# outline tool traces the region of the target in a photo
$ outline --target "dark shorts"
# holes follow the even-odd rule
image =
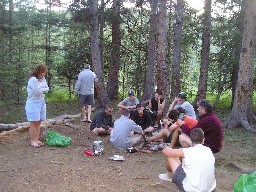
[[[165,138],[163,142],[166,143],[171,143],[172,137],[172,132],[170,132],[169,136],[166,138]],[[179,140],[178,138],[175,144],[176,147],[181,147],[180,142],[179,144]],[[180,132],[179,135],[181,134]]]
[[[186,176],[186,174],[183,169],[181,163],[176,170],[173,176],[172,181],[174,183],[178,186],[181,191],[185,191],[183,187],[183,184],[182,183]]]
[[[85,104],[89,105],[93,105],[94,103],[94,95],[93,94],[91,95],[80,95],[80,97],[79,102],[81,106]]]

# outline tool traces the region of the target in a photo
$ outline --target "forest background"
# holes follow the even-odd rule
[[[255,132],[253,125],[255,121],[253,105],[253,91],[255,87],[254,61],[256,21],[256,3],[252,0],[205,0],[203,10],[197,10],[189,6],[186,1],[164,0],[109,0],[93,1],[77,0],[66,3],[56,0],[44,1],[0,0],[0,85],[0,106],[7,111],[17,105],[24,106],[26,98],[26,86],[29,74],[36,64],[44,64],[48,67],[47,80],[50,90],[47,96],[47,102],[59,102],[77,100],[74,96],[73,89],[78,74],[84,63],[90,63],[99,80],[96,84],[96,98],[100,107],[109,102],[117,102],[126,97],[128,89],[134,89],[136,97],[141,101],[145,101],[152,97],[156,88],[161,89],[169,103],[181,90],[187,92],[189,100],[195,107],[197,100],[206,98],[210,99],[217,109],[227,109],[231,112],[225,119],[225,127],[234,127],[241,125],[248,130]],[[11,123],[25,121],[25,117],[11,114],[1,114],[1,123]],[[43,4],[45,8],[39,7],[39,3]],[[127,3],[134,6],[126,7]]]

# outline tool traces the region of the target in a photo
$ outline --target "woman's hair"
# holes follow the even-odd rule
[[[168,113],[168,117],[173,120],[176,120],[177,119],[179,115],[179,111],[177,109],[173,109]]]
[[[35,76],[37,79],[39,76],[39,75],[45,72],[47,72],[47,69],[44,65],[40,64],[36,66],[33,70],[31,74],[31,76]]]
[[[204,133],[202,129],[200,128],[196,128],[192,130],[190,136],[192,143],[196,144],[200,144],[203,143],[204,135]]]
[[[198,103],[198,107],[204,108],[207,113],[212,113],[213,112],[213,108],[209,101],[204,99],[202,101],[201,99]]]

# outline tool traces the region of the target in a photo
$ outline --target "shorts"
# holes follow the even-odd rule
[[[169,136],[166,138],[165,138],[163,142],[166,143],[171,143],[172,137],[172,132],[170,132]],[[178,138],[175,144],[176,147],[181,147],[179,140]],[[179,135],[181,134],[180,132]]]
[[[186,174],[183,169],[182,166],[182,164],[180,164],[177,168],[173,176],[172,181],[174,183],[178,186],[180,190],[185,192],[184,188],[183,187],[183,180],[185,179],[186,175]]]
[[[27,120],[31,122],[34,121],[38,121],[42,120],[42,121],[46,119],[46,105],[45,100],[42,101],[30,103],[27,102],[25,108],[26,112]]]
[[[86,104],[89,105],[93,105],[94,103],[94,95],[92,94],[90,95],[80,95],[80,97],[79,102],[81,106]]]

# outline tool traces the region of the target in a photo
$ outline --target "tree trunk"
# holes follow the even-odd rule
[[[253,87],[253,70],[254,66],[253,66],[255,47],[256,23],[256,0],[249,0],[247,1],[243,1],[245,9],[245,16],[243,24],[244,28],[242,43],[242,47],[240,55],[239,69],[238,74],[238,79],[236,88],[235,93],[234,101],[231,113],[226,122],[226,127],[231,128],[241,125],[246,129],[251,131],[256,132],[256,129],[251,126],[252,123],[255,123],[255,117],[253,111],[252,103]]]
[[[211,0],[205,0],[204,15],[204,22],[202,40],[201,60],[200,69],[200,74],[199,78],[198,89],[195,101],[194,100],[193,105],[195,105],[198,100],[207,98],[206,97],[207,86],[208,72],[209,59],[210,49],[210,40],[211,20]]]
[[[181,88],[180,75],[181,55],[182,45],[181,47],[182,39],[182,34],[183,18],[185,2],[184,0],[178,0],[175,9],[176,23],[174,27],[174,33],[173,42],[174,40],[173,55],[172,73],[171,92],[171,98],[173,98],[179,94]]]
[[[146,71],[145,84],[142,99],[144,101],[149,100],[152,96],[154,92],[155,80],[155,76],[156,56],[156,46],[157,26],[157,8],[158,0],[150,0],[150,6],[151,10],[149,23],[150,23],[149,37],[147,51],[147,67]]]
[[[158,28],[157,47],[157,88],[161,90],[162,90],[163,94],[166,99],[169,98],[168,96],[170,88],[169,87],[168,72],[168,68],[166,60],[168,59],[166,58],[167,52],[167,0],[159,0],[159,9],[158,24]]]
[[[103,106],[108,103],[110,102],[108,97],[107,92],[104,86],[104,78],[103,73],[100,56],[99,42],[98,37],[98,20],[97,13],[98,1],[90,0],[89,1],[90,23],[90,34],[91,48],[92,62],[92,66],[95,73],[97,74],[98,80],[96,83],[96,90],[98,98],[100,102],[100,105]]]
[[[118,98],[118,82],[120,63],[120,58],[121,40],[121,36],[120,25],[121,19],[120,14],[120,10],[122,2],[121,0],[113,0],[113,5],[112,3],[114,14],[113,13],[112,24],[112,43],[111,58],[111,62],[109,70],[108,83],[108,88],[107,86],[108,93],[110,100],[117,100]]]
[[[104,0],[101,0],[100,11],[99,17],[100,35],[100,45],[99,43],[100,51],[100,56],[102,67],[103,69],[104,57],[104,22],[105,24],[104,17],[104,13],[105,5]]]
[[[244,6],[241,6],[241,10],[239,20],[237,22],[237,28],[240,34],[237,38],[236,41],[238,42],[234,48],[235,50],[234,56],[236,61],[233,66],[232,70],[231,79],[232,97],[232,107],[233,105],[234,99],[236,86],[237,82],[239,66],[240,53],[242,45],[241,46],[242,41],[243,25],[244,17],[245,13],[245,9]],[[242,0],[244,1],[246,0]]]

